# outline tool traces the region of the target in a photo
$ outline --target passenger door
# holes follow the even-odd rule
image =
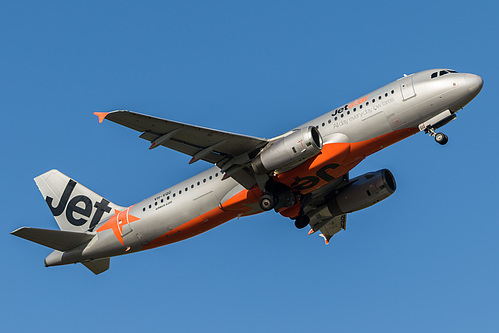
[[[416,94],[413,84],[413,76],[409,76],[401,80],[400,84],[403,101],[405,101],[415,96]]]

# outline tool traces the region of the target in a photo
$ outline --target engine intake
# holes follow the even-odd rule
[[[317,128],[310,126],[296,131],[279,140],[261,152],[251,163],[253,170],[258,174],[268,173],[277,169],[299,165],[311,157],[315,156],[321,151],[323,144],[322,138]]]

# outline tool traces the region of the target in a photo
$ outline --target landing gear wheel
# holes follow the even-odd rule
[[[448,137],[443,133],[439,133],[435,134],[435,141],[441,145],[445,145],[448,141]]]
[[[308,216],[304,215],[299,217],[295,220],[295,224],[296,228],[301,229],[305,228],[309,223],[310,222],[310,218]]]
[[[260,198],[259,203],[259,205],[261,209],[265,211],[269,211],[273,209],[274,208],[276,203],[272,195],[266,194],[265,194]]]

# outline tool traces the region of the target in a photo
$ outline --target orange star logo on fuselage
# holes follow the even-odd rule
[[[115,210],[115,214],[103,225],[96,231],[99,232],[109,229],[112,229],[116,237],[121,244],[124,245],[123,234],[123,227],[128,224],[140,219],[130,214],[129,213],[130,209],[134,206],[132,206],[123,211]]]

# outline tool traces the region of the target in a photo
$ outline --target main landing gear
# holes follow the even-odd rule
[[[263,194],[259,201],[259,205],[262,210],[267,211],[274,209],[277,211],[281,207],[279,204],[279,199],[276,200],[276,199],[273,195],[269,193],[264,193],[266,194]],[[295,220],[295,227],[299,229],[303,229],[304,228],[309,224],[310,220],[310,218],[306,215],[301,213]]]
[[[427,131],[430,135],[434,137],[435,141],[441,145],[445,145],[448,141],[448,137],[444,133],[438,132],[440,133],[436,133],[433,127],[429,127],[428,129],[427,127]]]
[[[273,195],[269,194],[263,194],[259,201],[259,205],[261,209],[265,211],[269,211],[273,209],[276,205],[276,202]]]
[[[298,216],[295,221],[295,227],[299,229],[303,229],[304,228],[310,223],[310,219],[308,216],[303,214]]]
[[[280,209],[284,207],[289,207],[293,206],[296,202],[296,196],[291,188],[281,183],[269,179],[265,186],[264,192],[259,201],[259,205],[261,209],[265,211],[269,211],[273,209],[277,212]]]
[[[296,204],[297,200],[297,194],[289,187],[281,183],[271,180],[267,182],[263,195],[259,198],[259,205],[262,210],[269,211],[273,209],[277,212],[283,207],[287,208]],[[303,208],[308,200],[304,197],[300,197],[300,202],[301,206],[299,215],[294,219],[296,228],[301,229],[305,228],[310,222],[310,218],[303,212]]]

